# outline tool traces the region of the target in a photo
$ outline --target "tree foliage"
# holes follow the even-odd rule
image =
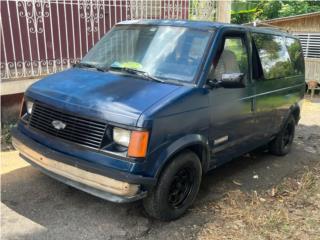
[[[284,17],[307,13],[313,12],[320,11],[320,0],[308,1],[310,0],[302,0],[290,1],[286,0],[284,1],[270,0],[248,1],[240,0],[236,0],[232,2],[231,22],[240,24],[245,23],[252,22],[256,20],[264,20],[276,18],[280,17]]]

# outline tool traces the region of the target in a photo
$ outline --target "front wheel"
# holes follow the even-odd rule
[[[290,151],[294,137],[295,129],[295,125],[296,123],[294,117],[290,115],[285,125],[284,125],[282,129],[275,139],[270,142],[269,147],[269,151],[273,154],[280,156],[282,156],[286,155]]]
[[[170,164],[166,167],[161,175],[157,185],[149,194],[147,198],[144,199],[144,207],[147,213],[152,217],[162,220],[172,220],[178,218],[184,214],[194,201],[198,192],[200,186],[202,173],[201,164],[197,155],[191,151],[185,151],[172,159]]]

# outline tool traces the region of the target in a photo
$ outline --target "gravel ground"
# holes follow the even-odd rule
[[[241,210],[243,206],[235,204],[227,205],[223,203],[232,201],[247,202],[244,198],[234,198],[234,193],[244,194],[244,196],[259,196],[281,185],[286,178],[298,176],[305,173],[319,162],[320,146],[320,99],[315,99],[312,103],[306,99],[304,106],[301,120],[296,132],[296,136],[292,152],[284,157],[277,157],[264,153],[248,154],[233,161],[211,172],[203,178],[201,189],[193,208],[189,210],[187,214],[178,220],[170,222],[162,222],[153,220],[146,217],[140,202],[129,204],[116,204],[105,201],[67,186],[42,174],[20,159],[15,151],[1,153],[1,195],[1,239],[154,239],[211,239],[222,238],[231,239],[227,233],[229,228],[226,222],[226,214],[231,211]],[[235,224],[235,228],[239,235],[231,238],[246,239],[269,239],[267,235],[263,235],[259,231],[249,237],[250,228],[241,221]],[[320,215],[320,209],[315,213]],[[252,210],[256,206],[251,206]],[[213,231],[218,229],[222,231]]]

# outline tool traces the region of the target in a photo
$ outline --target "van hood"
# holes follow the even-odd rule
[[[114,74],[107,72],[100,72],[92,70],[74,68],[69,70],[51,75],[33,84],[26,92],[26,96],[60,109],[83,116],[114,122],[121,124],[136,126],[137,120],[143,112],[181,86],[156,82],[120,74]]]

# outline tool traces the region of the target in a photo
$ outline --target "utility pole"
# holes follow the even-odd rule
[[[219,22],[230,23],[231,17],[231,4],[232,0],[217,0],[216,16],[216,20]]]

